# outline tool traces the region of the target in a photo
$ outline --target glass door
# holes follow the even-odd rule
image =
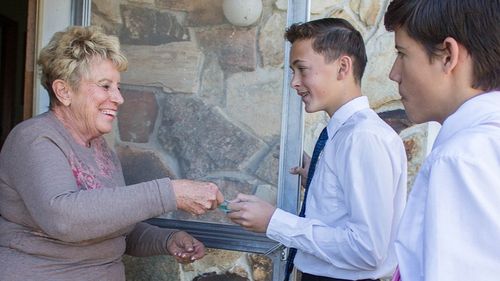
[[[84,25],[99,25],[108,33],[119,37],[123,50],[129,61],[129,70],[122,74],[122,93],[126,102],[121,106],[115,131],[109,139],[121,159],[127,185],[167,176],[174,179],[191,179],[211,181],[217,184],[227,199],[233,199],[238,193],[253,194],[287,211],[297,213],[299,194],[299,178],[288,173],[289,168],[300,164],[302,147],[302,106],[299,98],[289,87],[288,46],[283,39],[284,28],[294,22],[307,21],[309,14],[309,1],[278,1],[274,3],[258,0],[166,1],[79,0],[73,2],[73,23]],[[211,248],[262,254],[266,252],[272,261],[272,280],[282,279],[286,250],[281,248],[268,252],[278,244],[264,235],[246,231],[226,218],[224,212],[217,210],[200,216],[196,216],[180,211],[165,214],[148,222],[163,227],[181,228],[196,236]]]
[[[292,0],[170,0],[40,0],[38,47],[45,45],[52,34],[70,24],[99,25],[108,33],[118,36],[130,63],[129,70],[122,75],[123,91],[126,101],[121,109],[116,128],[108,140],[114,147],[121,159],[127,182],[131,183],[163,177],[196,179],[213,181],[219,185],[228,200],[240,192],[257,195],[292,213],[296,213],[299,205],[299,178],[288,173],[289,168],[300,164],[303,149],[310,155],[317,136],[328,119],[322,114],[303,114],[300,98],[289,87],[290,78],[288,62],[290,45],[283,41],[283,30],[292,23],[323,17],[344,17],[360,30],[365,40],[369,60],[362,83],[363,93],[368,96],[372,108],[398,132],[404,141],[408,153],[409,187],[439,128],[428,124],[417,126],[408,121],[394,83],[388,81],[387,76],[393,61],[393,35],[384,30],[383,15],[388,3],[384,1]],[[210,248],[261,255],[277,244],[263,235],[248,232],[228,221],[220,210],[206,215],[194,216],[181,212],[165,214],[149,222],[160,226],[182,228],[198,237]],[[268,255],[272,261],[272,280],[282,280],[286,250],[279,249]],[[48,103],[47,94],[41,89],[36,89],[35,114],[46,111]],[[180,280],[193,280],[185,276]],[[250,14],[241,13],[250,9]]]

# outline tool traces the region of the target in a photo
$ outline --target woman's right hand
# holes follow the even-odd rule
[[[211,182],[207,182],[188,180],[180,179],[182,180],[172,180],[171,182],[175,195],[178,209],[194,214],[199,215],[203,214],[208,210],[213,210],[224,201],[224,197],[219,190],[218,186]]]

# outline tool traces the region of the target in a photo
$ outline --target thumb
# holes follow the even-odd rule
[[[241,193],[239,193],[235,199],[235,200],[232,201],[242,202],[255,201],[255,199],[253,195],[249,195]]]
[[[217,204],[219,205],[223,203],[224,201],[224,196],[218,189],[216,196]]]
[[[190,239],[184,239],[183,242],[183,246],[184,250],[188,252],[192,252],[194,249],[193,241]]]

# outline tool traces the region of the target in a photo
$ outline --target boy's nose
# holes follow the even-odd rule
[[[295,89],[296,90],[298,90],[300,86],[300,80],[295,76],[297,75],[293,75],[292,78],[291,83],[291,87]]]
[[[401,78],[400,69],[399,65],[398,60],[395,60],[392,67],[390,72],[389,75],[390,80],[397,82],[399,85]]]

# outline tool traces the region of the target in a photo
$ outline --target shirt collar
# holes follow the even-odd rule
[[[496,115],[498,121],[498,116],[500,113],[500,91],[493,91],[478,95],[468,100],[457,109],[453,114],[446,118],[433,145],[433,149],[445,142],[459,131],[467,128],[472,127],[487,121],[489,116]]]
[[[369,108],[369,104],[367,96],[360,96],[350,101],[343,105],[334,113],[327,126],[328,135],[330,139],[331,139],[342,125],[352,116],[356,113],[364,109]]]

